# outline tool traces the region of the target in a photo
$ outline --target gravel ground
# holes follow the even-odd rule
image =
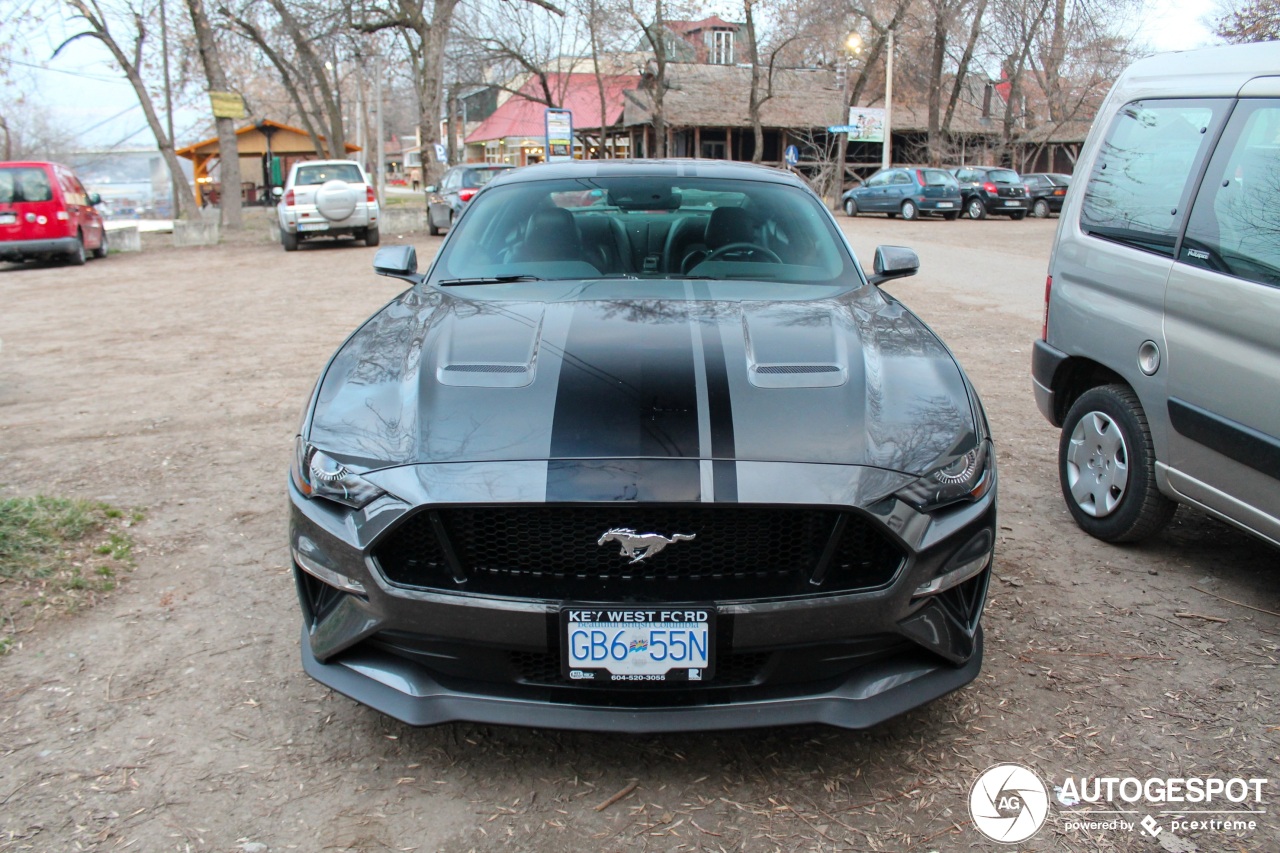
[[[878,242],[916,246],[923,272],[888,288],[927,320],[954,349],[985,399],[998,446],[1002,509],[996,573],[986,614],[987,658],[980,679],[961,691],[865,733],[813,727],[683,736],[612,736],[467,725],[411,729],[330,692],[303,675],[298,658],[297,611],[286,551],[284,481],[299,409],[328,355],[357,323],[398,292],[397,282],[370,274],[373,249],[311,244],[292,255],[249,236],[216,248],[175,250],[158,245],[77,268],[0,268],[0,495],[44,493],[106,500],[147,514],[135,529],[137,568],[120,590],[91,611],[36,622],[22,611],[10,614],[21,642],[0,663],[0,850],[278,851],[473,850],[997,850],[972,827],[966,801],[976,775],[995,762],[1020,761],[1052,782],[1079,776],[1277,777],[1280,731],[1274,700],[1280,617],[1280,596],[1276,551],[1199,514],[1181,509],[1169,531],[1142,546],[1110,547],[1081,534],[1064,509],[1055,472],[1057,434],[1036,411],[1029,385],[1030,346],[1040,327],[1045,266],[1056,220],[957,222],[840,219],[864,259]],[[1157,817],[1166,828],[1161,834],[1073,828],[1077,813],[1056,805],[1027,850],[1276,850],[1280,821],[1266,802],[1253,832],[1175,831],[1155,805],[1120,818]],[[407,234],[425,260],[440,239]]]

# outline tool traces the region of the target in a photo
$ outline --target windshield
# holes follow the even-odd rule
[[[466,187],[473,187],[478,188],[484,186],[500,173],[507,170],[503,169],[477,169],[467,171],[463,184]]]
[[[493,188],[475,197],[433,271],[433,281],[440,284],[515,277],[546,279],[652,278],[688,277],[733,280],[833,283],[838,279],[859,281],[850,256],[821,204],[801,188],[766,182],[654,176],[529,181]]]
[[[320,164],[299,166],[295,182],[295,186],[317,185],[333,180],[338,180],[350,183],[363,183],[364,181],[358,166],[354,163],[339,163],[335,164]]]
[[[1015,171],[1004,169],[994,169],[987,172],[988,180],[998,183],[1019,183],[1019,177]]]
[[[43,169],[36,167],[0,167],[0,203],[50,201],[52,197],[52,188],[48,177]]]

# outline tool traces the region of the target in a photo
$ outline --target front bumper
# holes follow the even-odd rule
[[[715,600],[717,674],[698,686],[588,687],[560,678],[559,614],[563,599],[472,594],[460,589],[410,589],[390,583],[375,556],[381,543],[423,506],[537,503],[511,462],[473,466],[409,466],[395,471],[394,493],[355,513],[322,500],[308,500],[291,488],[291,541],[303,614],[302,655],[305,670],[318,681],[358,701],[412,725],[431,725],[456,720],[602,731],[679,731],[816,723],[848,728],[868,727],[955,690],[977,677],[983,645],[978,624],[990,571],[989,558],[977,574],[943,593],[916,598],[912,593],[951,566],[976,540],[989,551],[995,533],[996,485],[980,501],[925,515],[888,496],[903,485],[878,481],[875,496],[845,503],[887,530],[906,556],[890,583],[871,589],[758,600]],[[791,502],[831,507],[833,496],[819,484],[851,480],[848,466],[788,465],[791,482],[811,482],[813,491],[791,490]],[[318,579],[317,565],[360,585],[346,592]],[[414,481],[432,493],[410,494]],[[741,481],[747,480],[746,463],[739,463]],[[855,484],[846,496],[862,492]]]
[[[64,237],[32,240],[0,241],[0,258],[45,255],[54,255],[73,254],[77,251],[78,241],[75,237]]]

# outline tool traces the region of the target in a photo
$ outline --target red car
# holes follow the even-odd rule
[[[0,261],[13,261],[61,259],[75,265],[84,265],[88,251],[96,258],[106,257],[108,251],[107,238],[102,217],[94,208],[101,200],[97,193],[88,193],[70,168],[57,163],[29,161],[25,162],[0,162]]]

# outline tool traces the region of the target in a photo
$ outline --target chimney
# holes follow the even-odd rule
[[[987,81],[984,87],[982,110],[982,118],[990,118],[991,114],[992,101],[994,86],[991,81]]]

